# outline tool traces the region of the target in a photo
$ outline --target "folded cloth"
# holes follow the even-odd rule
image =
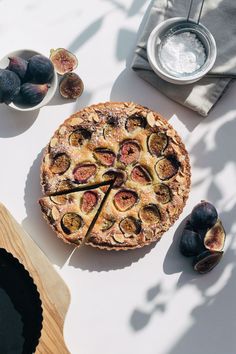
[[[176,17],[187,17],[190,0],[154,0],[152,4],[149,8],[149,12],[146,17],[147,19],[140,37],[138,40],[132,64],[132,69],[141,77],[171,99],[197,112],[203,116],[207,116],[210,110],[217,102],[231,82],[236,76],[236,45],[234,40],[236,37],[236,4],[235,0],[205,0],[201,19],[201,23],[209,29],[215,38],[217,46],[217,58],[214,66],[210,72],[200,80],[193,84],[181,85],[176,85],[165,81],[156,75],[150,66],[147,58],[146,47],[148,38],[151,32],[157,24],[169,18]],[[195,0],[191,13],[191,19],[194,14],[198,15],[201,1]]]

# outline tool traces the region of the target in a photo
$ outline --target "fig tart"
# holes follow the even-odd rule
[[[69,117],[57,130],[46,147],[41,167],[41,175],[42,189],[45,196],[39,201],[45,218],[55,231],[64,241],[74,243],[79,245],[83,242],[94,247],[111,250],[122,250],[138,248],[160,239],[163,234],[177,220],[183,209],[189,194],[191,177],[189,157],[184,145],[177,133],[169,123],[157,113],[143,106],[129,102],[108,102],[87,107]]]

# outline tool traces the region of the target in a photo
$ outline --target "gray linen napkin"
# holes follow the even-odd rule
[[[183,85],[177,85],[169,83],[163,80],[156,75],[151,68],[147,59],[146,46],[149,35],[155,26],[159,23],[169,18],[181,16],[186,18],[189,8],[190,0],[154,0],[150,8],[150,13],[146,16],[147,20],[137,44],[132,65],[132,69],[141,77],[171,99],[197,112],[203,116],[207,116],[210,110],[217,102],[231,82],[236,76],[236,0],[205,0],[201,20],[200,22],[210,30],[216,40],[217,48],[217,58],[214,67],[204,78],[193,84]],[[195,0],[191,14],[191,18],[197,18],[201,1]]]

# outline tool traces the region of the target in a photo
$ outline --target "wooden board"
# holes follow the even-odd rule
[[[65,316],[70,302],[70,294],[66,285],[47,258],[37,245],[16,221],[5,207],[0,202],[0,247],[5,249],[20,261],[28,271],[33,279],[38,289],[42,303],[43,313],[43,322],[42,326],[41,337],[35,353],[40,354],[66,354],[70,353],[65,345],[63,335],[63,328]]]

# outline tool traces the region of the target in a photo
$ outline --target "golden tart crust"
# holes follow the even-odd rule
[[[191,175],[189,157],[184,145],[177,133],[169,123],[157,113],[143,106],[129,102],[108,102],[87,107],[68,118],[57,130],[46,147],[41,167],[41,180],[43,192],[46,196],[63,191],[68,191],[79,186],[90,186],[112,178],[117,178],[104,204],[90,233],[86,239],[86,244],[99,248],[111,250],[132,249],[144,246],[160,239],[163,233],[169,229],[178,218],[182,211],[188,197],[190,189],[190,179]],[[100,187],[101,192],[105,192],[108,187]],[[61,236],[58,228],[53,227],[57,234]],[[92,213],[88,222],[93,220],[94,213]],[[59,220],[63,214],[59,209]],[[63,207],[68,209],[68,203]]]

